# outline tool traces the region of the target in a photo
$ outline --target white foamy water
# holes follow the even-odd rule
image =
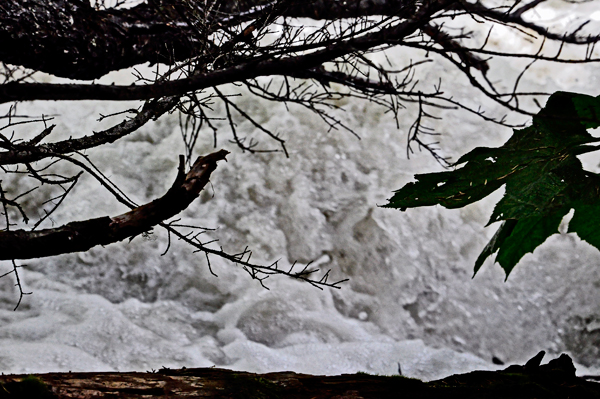
[[[400,363],[404,376],[432,379],[470,370],[500,368],[490,363],[493,355],[508,363],[525,361],[541,350],[569,353],[579,363],[578,372],[589,373],[599,366],[600,320],[600,253],[572,235],[557,235],[523,259],[505,283],[502,269],[488,261],[478,275],[471,280],[474,261],[497,227],[483,228],[498,196],[456,211],[435,207],[399,211],[377,208],[415,174],[441,170],[426,152],[406,157],[406,134],[416,114],[412,107],[401,114],[400,128],[375,105],[347,99],[338,115],[360,135],[361,141],[345,131],[327,132],[327,127],[306,110],[267,102],[245,95],[236,102],[261,123],[285,137],[291,158],[278,154],[245,155],[233,146],[224,121],[217,146],[232,152],[213,174],[211,187],[182,216],[186,222],[217,229],[206,234],[205,239],[217,238],[226,251],[237,252],[247,246],[254,251],[253,261],[269,263],[280,258],[282,266],[314,260],[334,278],[350,278],[340,289],[319,290],[281,276],[267,279],[267,291],[243,271],[215,257],[210,261],[218,278],[210,274],[204,256],[175,241],[165,257],[166,235],[158,229],[150,240],[139,238],[82,253],[24,262],[28,267],[20,271],[26,290],[34,292],[13,312],[17,298],[10,277],[0,280],[0,371],[6,373],[109,370],[149,370],[163,367],[222,367],[259,372],[289,370],[317,374],[360,372],[396,374]],[[183,152],[177,115],[167,116],[112,145],[88,152],[97,165],[139,203],[158,197],[168,189],[177,170],[177,155]],[[464,113],[437,112],[443,119],[429,125],[440,131],[443,153],[454,158],[478,145],[498,146],[511,135],[510,129],[496,126]],[[95,122],[99,115],[123,110],[128,105],[96,102],[62,103],[22,103],[20,112],[58,114],[54,138],[84,135],[108,125]],[[570,67],[544,64],[525,76],[523,84],[527,90],[572,90],[597,95],[597,66]],[[85,177],[53,220],[57,224],[126,211],[91,179]],[[445,92],[473,104],[482,104],[495,116],[504,112],[474,90],[446,64],[425,64],[420,79],[433,85],[441,75]],[[503,81],[518,74],[521,63],[496,61],[491,79]],[[212,133],[207,130],[197,146],[197,155],[214,151]],[[12,196],[29,187],[4,175],[3,187]],[[240,119],[237,130],[270,144],[252,125]],[[403,50],[394,55],[397,62],[422,59],[422,54]],[[492,39],[500,47],[520,41],[506,32]],[[49,198],[54,189],[44,186],[36,194],[39,201]],[[24,204],[35,215],[36,203]],[[560,13],[542,15],[555,20]]]

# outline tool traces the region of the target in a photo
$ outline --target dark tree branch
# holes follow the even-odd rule
[[[0,61],[10,64],[19,65],[67,78],[89,80],[101,77],[109,72],[149,62],[171,64],[194,57],[213,54],[216,48],[207,38],[212,31],[264,16],[279,6],[277,15],[321,19],[353,18],[370,15],[410,16],[414,14],[417,2],[413,0],[406,0],[330,2],[318,1],[222,1],[210,10],[204,10],[201,2],[184,2],[172,0],[148,1],[130,9],[94,10],[86,0],[56,0],[50,3],[44,0],[5,0],[0,5],[0,23],[4,28],[0,30]],[[194,20],[204,20],[206,24],[198,25]]]
[[[324,63],[354,52],[365,51],[377,46],[400,41],[423,27],[434,13],[442,9],[449,1],[439,1],[429,7],[425,8],[413,19],[395,24],[387,28],[345,41],[335,43],[311,53],[283,58],[259,57],[242,62],[234,66],[205,73],[199,73],[193,76],[173,81],[160,81],[153,84],[124,86],[118,85],[58,84],[34,83],[10,83],[0,86],[0,103],[16,101],[39,100],[83,100],[87,99],[120,101],[148,99],[171,96],[180,96],[186,93],[229,83],[242,81],[262,76],[292,75],[296,72],[314,68]]]
[[[367,16],[392,16],[404,18],[409,18],[415,14],[421,2],[413,0],[379,0],[345,1],[301,0],[283,0],[282,16],[297,18],[309,18],[317,20],[333,20],[345,18],[357,18]],[[267,0],[227,0],[220,2],[220,7],[217,19],[222,23],[227,23],[231,21],[239,22],[253,17],[259,12],[263,13],[279,1]]]
[[[513,12],[503,12],[493,9],[487,8],[479,2],[475,3],[471,3],[461,0],[462,6],[469,12],[475,15],[483,17],[499,23],[506,24],[529,29],[543,37],[563,43],[567,43],[581,45],[597,43],[600,41],[600,35],[590,36],[579,36],[578,33],[589,21],[585,22],[572,32],[565,34],[560,34],[551,32],[546,28],[534,23],[526,21],[522,18],[522,13],[527,10],[531,9],[540,3],[541,1],[532,0],[531,7],[526,6],[521,10],[517,10]]]
[[[88,0],[3,0],[0,4],[0,43],[0,61],[42,71],[63,77],[89,80],[101,77],[109,72],[148,62],[153,63],[171,63],[204,53],[208,42],[198,41],[195,31],[199,28],[186,24],[177,12],[175,2],[155,7],[145,3],[132,9],[93,10]]]
[[[1,147],[9,149],[8,151],[0,152],[0,165],[4,165],[35,162],[45,158],[54,156],[57,154],[64,154],[93,148],[105,144],[111,143],[123,137],[136,131],[150,120],[156,119],[173,108],[178,103],[179,98],[174,97],[164,99],[149,101],[145,104],[141,111],[137,112],[136,116],[130,119],[126,119],[122,122],[106,130],[76,139],[70,139],[53,143],[41,144],[37,144],[40,140],[35,139],[25,143],[13,144],[9,141],[0,144]],[[36,137],[44,137],[44,132],[52,130],[53,124]]]
[[[489,70],[489,66],[487,62],[471,52],[465,49],[461,43],[455,40],[441,29],[441,27],[433,24],[427,24],[422,28],[423,32],[432,38],[437,43],[442,46],[445,52],[449,52],[456,53],[460,59],[466,66],[474,68],[480,71],[484,74]]]
[[[331,269],[324,273],[319,279],[313,278],[313,274],[318,273],[321,269],[309,269],[310,263],[301,268],[296,266],[296,262],[286,269],[281,268],[278,261],[265,265],[250,262],[252,252],[246,248],[242,252],[235,254],[231,254],[226,252],[222,249],[213,249],[206,246],[210,243],[202,243],[197,239],[197,235],[191,238],[174,229],[170,224],[161,223],[161,226],[181,240],[194,247],[200,252],[205,253],[208,265],[210,270],[210,260],[209,255],[214,255],[229,261],[234,264],[242,267],[254,280],[258,280],[261,285],[266,288],[264,282],[269,276],[276,275],[281,275],[293,278],[307,283],[319,289],[326,287],[339,289],[341,283],[348,281],[348,279],[344,279],[331,282],[329,280]]]
[[[224,150],[220,151],[198,158],[189,172],[185,175],[183,158],[181,155],[179,169],[177,177],[173,185],[163,197],[141,206],[121,215],[113,217],[106,216],[79,222],[72,222],[60,227],[35,231],[16,230],[0,232],[0,260],[25,259],[43,257],[73,252],[86,251],[97,245],[106,245],[139,235],[187,208],[208,182],[211,174],[217,168],[217,161],[224,160],[228,152]]]

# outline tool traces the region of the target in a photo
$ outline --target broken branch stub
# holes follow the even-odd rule
[[[135,208],[128,212],[114,217],[105,216],[84,221],[72,222],[56,228],[33,231],[20,230],[0,232],[0,260],[41,258],[66,253],[86,251],[97,245],[108,245],[144,233],[156,225],[176,215],[188,207],[199,195],[201,191],[209,181],[211,173],[216,169],[218,161],[224,160],[229,151],[221,150],[197,159],[187,174],[184,173],[183,160],[181,155],[178,174],[173,185],[164,196],[153,201]]]

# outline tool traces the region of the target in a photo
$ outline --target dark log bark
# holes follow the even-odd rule
[[[123,240],[146,232],[156,225],[176,215],[189,206],[208,182],[211,174],[217,168],[217,161],[224,160],[228,152],[224,150],[220,151],[198,158],[188,173],[184,173],[183,157],[180,157],[180,164],[177,177],[173,185],[164,196],[149,203],[138,207],[124,214],[112,218],[108,216],[77,222],[72,222],[60,227],[36,231],[17,230],[0,232],[0,260],[37,258],[73,252],[86,251],[97,245],[105,245]]]
[[[156,372],[136,373],[53,373],[40,375],[35,378],[23,376],[0,376],[0,398],[108,398],[233,398],[240,399],[249,398],[273,399],[277,398],[312,399],[356,399],[417,398],[428,399],[471,398],[506,399],[523,398],[600,398],[600,384],[575,377],[573,364],[568,356],[563,355],[546,365],[532,368],[527,366],[511,366],[503,371],[475,371],[467,374],[455,375],[428,383],[399,376],[377,376],[361,373],[336,376],[316,376],[285,372],[257,374],[215,368],[174,370],[162,369]]]

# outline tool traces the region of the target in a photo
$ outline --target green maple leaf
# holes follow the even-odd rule
[[[500,228],[475,261],[475,274],[488,257],[497,252],[496,260],[505,271],[507,276],[526,253],[532,252],[550,236],[558,232],[558,227],[562,219],[571,209],[576,209],[568,231],[577,233],[582,239],[600,249],[600,175],[584,170],[577,156],[600,148],[589,144],[600,141],[588,133],[586,129],[600,127],[600,98],[575,93],[557,92],[550,97],[546,105],[533,119],[532,126],[514,131],[513,135],[503,146],[496,148],[479,147],[460,158],[455,165],[455,170],[437,173],[415,175],[416,182],[409,183],[396,192],[384,207],[406,209],[420,206],[441,205],[447,208],[459,208],[480,200],[505,185],[505,194],[495,207],[487,225],[502,220]]]

